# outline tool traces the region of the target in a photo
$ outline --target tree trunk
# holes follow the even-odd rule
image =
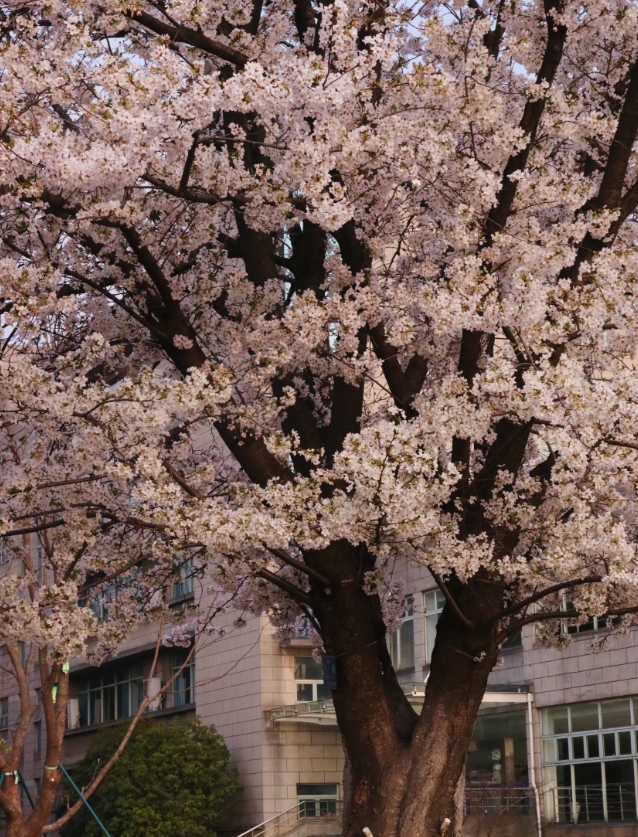
[[[414,712],[399,685],[389,657],[379,599],[365,593],[359,583],[367,563],[360,550],[342,542],[331,546],[321,554],[321,567],[335,583],[330,591],[313,590],[313,607],[321,624],[326,652],[336,656],[338,688],[332,693],[349,771],[348,790],[344,803],[343,837],[362,837],[363,829],[368,827],[374,837],[432,837],[443,834],[451,837],[457,829],[459,814],[457,791],[478,712],[490,674],[498,655],[497,631],[493,619],[503,598],[500,584],[478,577],[463,586],[452,579],[449,586],[460,613],[448,604],[441,615],[421,716]]]

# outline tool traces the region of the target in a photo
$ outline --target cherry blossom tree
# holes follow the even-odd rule
[[[49,821],[58,788],[69,693],[69,659],[83,655],[99,665],[142,623],[153,619],[158,625],[157,645],[148,683],[156,670],[161,643],[171,641],[170,625],[179,639],[184,610],[171,613],[162,591],[182,575],[187,561],[189,574],[202,574],[190,567],[197,550],[182,542],[184,552],[177,557],[161,527],[135,517],[131,484],[126,472],[126,445],[100,446],[83,434],[84,426],[96,430],[91,411],[105,404],[82,401],[92,388],[78,385],[71,404],[71,390],[62,391],[59,369],[55,378],[27,364],[23,344],[20,349],[6,341],[0,369],[1,395],[0,460],[3,474],[2,539],[0,546],[0,677],[4,695],[8,689],[15,693],[19,706],[5,740],[0,738],[0,804],[6,816],[6,835],[37,835],[57,830],[82,807],[79,799],[54,822]],[[28,734],[36,713],[45,720],[41,792],[30,808],[20,793],[20,773]],[[120,757],[142,714],[170,687],[207,633],[204,618],[196,641],[188,640],[190,650],[181,668],[156,693],[144,695],[113,757],[96,774],[85,792],[90,796]],[[143,417],[135,432],[130,411],[126,412],[128,441],[137,435],[139,444],[153,435],[152,423]],[[217,614],[223,604],[219,597],[208,598],[208,619]],[[124,394],[110,392],[107,399],[119,404]]]
[[[76,480],[44,508],[2,487],[5,532],[22,516],[91,530],[93,539],[60,539],[60,568],[77,588],[94,561],[117,572],[121,530],[152,542],[159,563],[189,547],[197,550],[200,570],[239,607],[268,614],[283,632],[305,617],[326,652],[338,658],[334,702],[348,763],[344,835],[432,837],[459,824],[455,796],[481,697],[504,638],[535,621],[547,642],[557,641],[557,620],[607,616],[622,631],[638,608],[635,540],[638,398],[635,366],[637,253],[638,7],[633,0],[554,0],[393,3],[380,0],[135,0],[44,0],[2,4],[0,280],[7,348],[14,353],[10,398],[48,458],[62,451],[57,478],[32,477],[29,486]],[[399,686],[384,640],[401,597],[390,581],[396,561],[424,564],[445,596],[422,712],[415,714]],[[5,607],[18,611],[17,591],[4,587]],[[188,630],[209,625],[200,614]],[[50,631],[61,631],[53,609]],[[69,473],[72,446],[80,452]]]

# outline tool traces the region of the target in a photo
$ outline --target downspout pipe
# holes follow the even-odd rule
[[[533,715],[532,711],[533,697],[533,693],[527,692],[527,720],[529,772],[529,783],[534,796],[537,831],[538,837],[542,837],[542,830],[541,813],[539,793],[535,778],[535,754],[533,730]]]

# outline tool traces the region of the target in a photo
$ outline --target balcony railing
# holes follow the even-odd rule
[[[465,790],[464,803],[465,816],[480,815],[493,815],[500,814],[505,811],[510,811],[524,815],[535,815],[535,803],[533,791],[530,787],[500,786],[467,786]]]
[[[603,785],[576,786],[574,795],[571,787],[554,788],[549,791],[553,804],[553,819],[560,823],[617,822],[635,821],[637,817],[635,787],[633,783],[607,783],[603,789]]]

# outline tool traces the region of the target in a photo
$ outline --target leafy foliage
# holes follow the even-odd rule
[[[209,837],[237,797],[240,787],[236,772],[229,767],[229,753],[221,737],[214,728],[204,726],[198,718],[184,724],[172,722],[166,724],[153,720],[144,720],[140,722],[123,754],[91,799],[91,804],[113,837]],[[100,731],[92,742],[85,757],[73,772],[74,781],[81,787],[88,785],[97,770],[114,752],[124,733],[124,725],[118,725]],[[83,809],[61,832],[63,837],[99,837],[102,832],[87,810]],[[75,799],[75,794],[68,783],[66,789],[72,803]]]

